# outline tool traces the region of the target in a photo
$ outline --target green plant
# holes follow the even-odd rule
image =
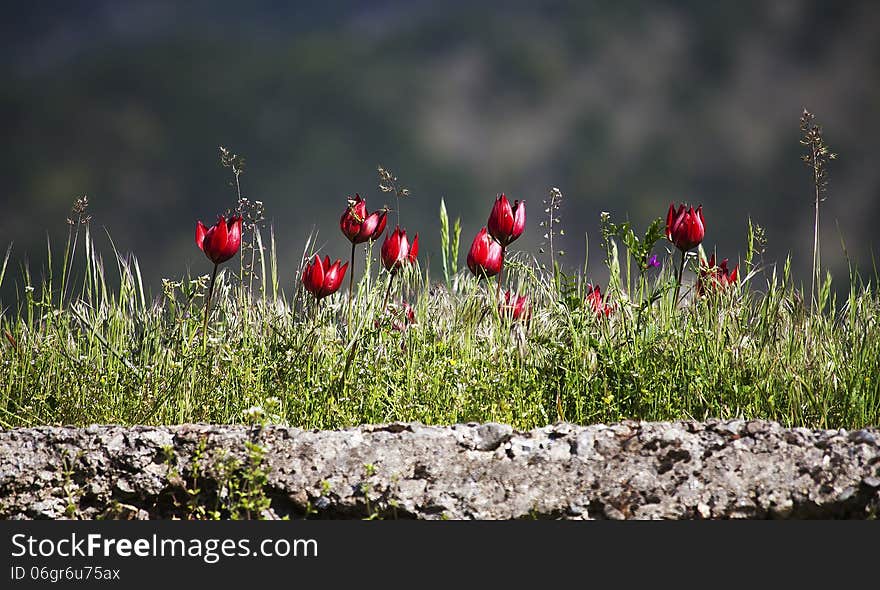
[[[830,160],[836,159],[837,155],[832,153],[824,141],[822,127],[815,122],[815,116],[804,108],[800,122],[800,127],[802,135],[800,143],[807,147],[807,153],[801,158],[812,171],[815,213],[811,284],[811,306],[820,305],[820,298],[817,292],[817,284],[821,290],[821,269],[819,234],[819,216],[820,202],[825,199],[824,195],[827,191],[827,165]]]
[[[458,266],[459,246],[461,230],[460,218],[456,218],[454,225],[450,232],[449,219],[444,199],[441,198],[440,211],[441,260],[445,283],[448,289],[452,286],[452,277],[458,272]]]
[[[62,453],[61,471],[63,479],[62,490],[67,501],[64,516],[71,519],[76,518],[79,510],[79,500],[84,492],[73,482],[74,467],[75,463],[80,459],[83,453],[82,451],[78,452],[75,457],[71,457],[65,449]]]
[[[539,250],[540,255],[545,253],[545,246],[549,251],[550,267],[557,290],[561,289],[560,278],[560,268],[556,259],[556,253],[561,257],[565,255],[564,251],[560,250],[557,252],[554,245],[554,239],[565,235],[564,229],[558,227],[561,222],[560,211],[563,198],[563,193],[558,187],[553,187],[549,190],[548,197],[543,200],[545,218],[538,224],[544,230],[542,246]]]
[[[182,488],[186,495],[186,514],[189,519],[202,520],[217,520],[222,519],[243,520],[260,519],[272,503],[265,492],[268,481],[268,470],[265,464],[265,448],[253,441],[245,441],[246,459],[242,461],[223,452],[209,451],[207,439],[202,437],[194,451],[189,468],[188,484],[174,464],[173,451],[165,451],[165,460],[169,464],[168,479],[177,489]]]

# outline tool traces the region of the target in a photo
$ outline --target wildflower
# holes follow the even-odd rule
[[[598,285],[587,285],[586,300],[598,317],[609,317],[613,311],[613,307],[604,300]]]
[[[504,250],[500,243],[496,241],[490,236],[484,226],[476,236],[469,251],[467,258],[467,264],[472,273],[478,277],[485,274],[488,277],[494,276],[500,272],[503,262]]]
[[[507,290],[504,295],[504,301],[499,303],[499,315],[511,317],[515,321],[520,319],[527,320],[530,318],[531,310],[528,301],[528,296],[522,296]]]
[[[387,219],[387,210],[385,209],[368,214],[366,207],[366,201],[356,194],[354,199],[349,199],[349,204],[340,220],[340,228],[342,232],[353,244],[357,244],[378,239],[385,229]]]
[[[332,294],[338,290],[341,284],[348,266],[348,262],[341,266],[340,265],[341,260],[337,260],[331,265],[329,256],[326,256],[323,262],[317,254],[312,261],[307,263],[302,274],[302,282],[306,289],[318,300]]]
[[[489,233],[505,248],[523,234],[526,219],[525,202],[516,200],[512,206],[505,195],[501,194],[496,200],[487,223]]]
[[[660,267],[660,263],[656,254],[652,254],[646,263],[645,268],[647,269]]]
[[[721,263],[716,266],[716,259],[714,253],[705,265],[701,265],[700,271],[696,287],[697,294],[701,296],[705,295],[709,292],[720,292],[731,286],[738,284],[738,265],[736,265],[732,271],[728,271],[728,259],[723,259]]]
[[[703,241],[705,230],[701,204],[695,211],[692,206],[686,210],[685,204],[681,204],[676,212],[674,204],[670,204],[667,216],[666,227],[666,237],[680,250],[684,252],[697,246]]]
[[[208,229],[199,219],[196,229],[196,244],[215,265],[226,261],[233,257],[238,251],[241,243],[242,217],[238,216],[232,216],[227,219],[220,215],[216,224]]]
[[[406,231],[400,229],[398,225],[394,232],[386,236],[381,249],[381,256],[384,267],[391,272],[395,272],[402,267],[405,262],[414,263],[416,260],[418,249],[418,234],[416,234],[411,244],[409,242],[406,235]]]

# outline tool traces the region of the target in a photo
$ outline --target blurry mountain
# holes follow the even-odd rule
[[[781,261],[791,251],[798,276],[808,279],[813,221],[812,186],[800,154],[798,122],[803,106],[813,111],[824,126],[826,141],[840,157],[830,167],[830,186],[821,217],[823,262],[844,283],[847,270],[841,237],[854,264],[870,275],[880,213],[880,168],[875,164],[880,121],[880,3],[862,2],[460,2],[396,1],[315,3],[203,1],[185,3],[120,1],[23,3],[5,9],[0,45],[4,53],[0,122],[3,128],[1,246],[14,241],[13,258],[29,259],[33,273],[45,262],[46,233],[59,249],[68,230],[64,221],[76,196],[89,195],[94,230],[105,226],[119,251],[136,253],[155,295],[161,278],[209,272],[208,263],[192,242],[196,218],[208,221],[236,203],[229,172],[219,166],[218,146],[223,145],[248,158],[242,185],[246,197],[263,201],[277,236],[283,273],[292,280],[306,235],[315,227],[327,254],[347,258],[349,247],[336,226],[349,194],[366,195],[370,209],[392,202],[377,190],[376,165],[392,169],[414,195],[401,203],[401,223],[411,232],[419,231],[426,255],[439,251],[438,209],[441,196],[463,223],[461,264],[497,193],[528,201],[529,227],[516,247],[537,252],[542,232],[538,225],[548,189],[557,185],[565,195],[562,214],[568,265],[580,267],[588,234],[591,272],[603,282],[598,225],[601,210],[641,226],[664,214],[671,200],[704,204],[708,229],[705,246],[732,260],[744,254],[747,218],[764,227],[770,242],[765,261]]]

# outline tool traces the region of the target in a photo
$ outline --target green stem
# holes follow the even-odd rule
[[[675,295],[674,294],[673,309],[675,309],[678,305],[679,296],[681,285],[682,285],[683,271],[685,264],[686,256],[686,252],[682,250],[681,253],[681,260],[680,264],[678,268]]]
[[[818,296],[816,290],[817,281],[820,285],[819,260],[819,209],[821,190],[821,185],[819,175],[818,156],[816,152],[816,147],[812,145],[812,159],[814,175],[815,199],[814,243],[813,246],[813,263],[811,283],[811,309],[815,311],[818,301]]]
[[[394,277],[396,273],[392,272],[389,277],[388,284],[385,295],[380,315],[384,315],[388,302],[391,290]]]
[[[211,277],[207,297],[205,303],[205,308],[203,326],[203,353],[206,347],[208,322],[214,289],[219,266],[219,264],[215,263]]]
[[[355,250],[356,246],[355,242],[352,242],[351,254],[350,261],[351,259],[351,264],[349,282],[348,312],[348,323],[351,327],[352,319],[352,302],[353,286],[353,282],[355,263]]]
[[[502,248],[502,259],[498,275],[496,291],[496,300],[500,301],[500,293],[502,282],[503,273],[505,258],[506,248]]]

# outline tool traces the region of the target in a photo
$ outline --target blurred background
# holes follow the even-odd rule
[[[542,202],[551,186],[563,190],[561,224],[568,268],[582,266],[588,237],[590,278],[603,283],[599,212],[610,211],[615,221],[631,220],[641,231],[655,217],[664,217],[670,201],[704,204],[707,229],[704,247],[734,260],[744,255],[748,218],[767,229],[766,262],[781,261],[791,252],[795,271],[808,287],[813,233],[812,175],[801,160],[799,119],[804,106],[816,114],[829,147],[840,156],[829,168],[829,189],[821,213],[822,262],[841,284],[848,281],[842,237],[852,263],[871,276],[880,219],[880,3],[872,1],[479,2],[404,0],[288,2],[98,0],[90,2],[34,2],[5,7],[0,44],[3,50],[0,113],[3,135],[0,247],[14,241],[13,261],[4,291],[13,287],[25,259],[36,276],[45,263],[47,234],[58,253],[67,234],[66,218],[76,197],[88,195],[96,238],[110,252],[104,227],[120,251],[135,253],[154,296],[161,292],[160,278],[209,273],[211,265],[193,243],[196,218],[208,222],[237,202],[231,172],[219,165],[218,146],[225,146],[248,160],[241,182],[244,196],[265,203],[267,221],[276,229],[282,272],[292,284],[307,233],[316,227],[326,254],[347,259],[350,246],[337,227],[348,195],[366,195],[369,210],[395,201],[377,190],[377,164],[390,168],[413,195],[401,203],[401,220],[410,235],[416,231],[434,277],[440,276],[438,211],[441,197],[463,226],[460,265],[499,192],[528,202],[527,233],[511,247],[537,253],[542,240]]]

